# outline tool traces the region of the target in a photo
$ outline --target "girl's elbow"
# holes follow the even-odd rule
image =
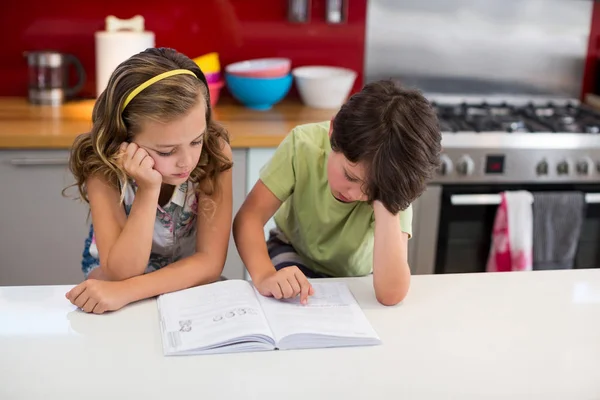
[[[107,279],[105,280],[114,281],[120,281],[125,280],[132,277],[124,274],[120,272],[118,268],[112,268],[108,266],[105,266],[101,267],[101,274]]]
[[[221,279],[224,268],[224,264],[223,264],[219,267],[214,268],[212,272],[209,276],[210,283],[218,281]]]
[[[106,277],[107,280],[116,281],[120,281],[128,279],[136,276],[141,275],[145,272],[146,265],[141,265],[133,270],[134,269],[128,270],[128,266],[123,262],[119,262],[110,258],[106,264],[101,265],[102,274]]]
[[[220,280],[222,276],[225,265],[226,259],[226,255],[223,257],[218,259],[211,263],[212,265],[208,274],[202,281],[204,282],[198,282],[199,284],[206,283],[212,283]]]

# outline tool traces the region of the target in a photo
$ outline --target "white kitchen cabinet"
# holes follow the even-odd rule
[[[67,163],[69,154],[67,150],[46,150],[18,151],[2,150],[0,154],[0,180],[2,188],[0,192],[0,286],[21,285],[76,284],[82,281],[81,260],[84,243],[89,231],[88,206],[78,200],[62,197],[61,190],[73,182]],[[246,149],[236,149],[233,153],[235,166],[233,170],[233,200],[234,214],[239,209],[246,195]],[[223,275],[231,279],[244,277],[244,268],[231,236],[226,266]],[[77,188],[68,189],[68,195],[75,195]]]
[[[68,150],[19,151],[1,150],[0,158],[0,285],[77,284],[83,279],[80,264],[85,239],[88,232],[87,214],[89,209],[86,204],[62,196],[61,190],[74,181],[67,168]],[[69,193],[76,193],[74,187]]]
[[[249,193],[259,178],[261,168],[271,159],[275,152],[276,148],[249,148],[247,155],[247,169],[246,173],[247,179],[246,191]],[[268,231],[276,226],[273,218],[271,218],[264,227],[265,238],[268,238]]]
[[[269,161],[275,152],[276,148],[249,148],[247,153],[246,172],[246,195],[250,192],[259,178],[261,168]],[[264,230],[265,240],[267,240],[269,235],[269,230],[275,227],[274,218],[270,218],[265,225]],[[249,280],[252,279],[246,270],[244,277]]]
[[[233,149],[233,160],[234,164],[233,171],[233,218],[241,206],[246,196],[246,168],[247,150],[245,149]],[[229,244],[226,264],[222,275],[229,279],[243,279],[245,275],[245,267],[240,257],[234,242],[233,236],[231,233]]]

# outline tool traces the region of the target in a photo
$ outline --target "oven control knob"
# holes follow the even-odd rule
[[[557,174],[560,175],[565,175],[569,174],[569,162],[565,160],[563,160],[557,164]]]
[[[589,175],[592,173],[593,167],[593,161],[587,157],[582,159],[577,162],[575,167],[576,171],[579,175]]]
[[[446,154],[442,154],[440,158],[440,165],[438,169],[438,174],[443,176],[451,174],[453,169],[453,164],[451,159]]]
[[[547,161],[543,160],[536,165],[536,171],[537,175],[547,175],[549,170],[549,166]]]
[[[467,155],[463,155],[458,161],[456,167],[457,172],[462,175],[472,175],[474,171],[475,168],[473,159],[469,156]]]

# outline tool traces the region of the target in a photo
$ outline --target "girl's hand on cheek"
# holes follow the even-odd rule
[[[127,174],[134,179],[138,187],[149,189],[159,189],[162,182],[162,176],[158,171],[154,169],[154,161],[147,151],[134,143],[122,143],[120,148],[121,152],[121,163]]]

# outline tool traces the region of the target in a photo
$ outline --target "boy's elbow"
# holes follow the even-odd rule
[[[232,226],[232,233],[235,239],[235,237],[239,229],[240,223],[240,213],[238,212],[233,219]]]
[[[406,297],[408,293],[409,288],[409,284],[407,281],[406,283],[392,286],[388,287],[379,288],[375,287],[375,293],[377,301],[381,304],[385,306],[393,306],[398,304],[402,302]]]
[[[232,227],[232,232],[234,240],[236,243],[242,238],[249,235],[252,236],[253,234],[253,228],[258,224],[258,218],[256,214],[253,210],[242,207],[236,215],[233,220]]]
[[[232,227],[232,233],[235,239],[239,238],[241,228],[243,227],[243,223],[245,218],[243,209],[242,211],[241,209],[235,216],[233,220]]]
[[[404,300],[408,293],[410,287],[411,281],[410,267],[406,263],[399,270],[395,270],[397,273],[381,275],[381,271],[378,275],[376,270],[373,277],[374,279],[374,288],[377,301],[384,306],[393,306],[398,304]]]
[[[376,293],[377,301],[381,304],[385,306],[394,306],[398,304],[403,301],[406,296],[407,292],[403,291],[391,291],[393,292]]]

